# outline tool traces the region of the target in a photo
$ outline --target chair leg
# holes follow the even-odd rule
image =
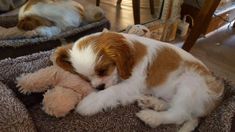
[[[203,5],[203,6],[199,12],[195,20],[195,23],[189,35],[186,39],[184,44],[182,48],[187,51],[188,51],[192,48],[196,41],[200,36],[203,32],[204,33],[208,26],[210,21],[213,14],[220,2],[220,0],[206,0]]]
[[[150,10],[150,11],[152,15],[155,14],[154,5],[154,0],[149,0]]]
[[[123,0],[117,0],[117,3],[115,4],[120,5],[122,1]]]
[[[133,9],[134,23],[136,24],[140,24],[140,0],[132,0],[132,3],[133,7],[132,5]]]
[[[99,6],[100,4],[100,0],[96,0],[96,6]]]

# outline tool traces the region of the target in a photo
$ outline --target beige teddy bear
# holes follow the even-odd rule
[[[84,80],[77,75],[70,72],[64,70],[58,66],[54,64],[54,65],[41,69],[33,73],[22,74],[21,76],[17,78],[17,86],[19,87],[19,91],[25,94],[28,94],[34,92],[45,92],[44,97],[42,102],[43,104],[43,110],[48,114],[52,116],[58,117],[62,117],[66,115],[72,110],[73,110],[78,103],[86,96],[92,91],[92,89],[89,83]],[[56,52],[62,49],[63,48],[58,48]]]

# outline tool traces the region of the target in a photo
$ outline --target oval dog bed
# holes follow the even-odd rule
[[[9,57],[15,58],[16,57],[33,53],[40,51],[44,51],[52,49],[66,42],[71,42],[76,40],[81,37],[92,33],[102,31],[104,27],[105,28],[109,29],[110,27],[110,22],[105,18],[103,18],[103,19],[97,22],[90,23],[88,24],[84,24],[79,27],[70,29],[52,37],[40,37],[24,38],[10,39],[0,40],[0,59],[3,59]],[[18,20],[17,15],[14,15],[10,16],[0,16],[0,26],[5,27],[11,27],[16,25]]]

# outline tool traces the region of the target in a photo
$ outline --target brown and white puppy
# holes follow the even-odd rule
[[[185,51],[170,44],[134,35],[109,32],[103,32],[90,35],[82,38],[75,42],[71,49],[65,48],[56,53],[57,64],[65,69],[79,74],[90,81],[93,87],[99,89],[104,89],[104,90],[92,93],[85,98],[77,107],[76,111],[83,115],[92,115],[109,108],[113,108],[119,105],[124,105],[132,103],[137,100],[140,107],[145,109],[136,114],[140,119],[153,128],[161,124],[180,124],[185,123],[180,131],[191,131],[197,126],[199,117],[206,116],[217,104],[222,96],[224,87],[221,82],[217,81],[205,65],[200,61]],[[144,96],[150,94],[153,96]]]
[[[59,33],[64,30],[68,28],[74,27],[78,27],[81,23],[85,21],[84,13],[85,13],[84,7],[79,3],[74,1],[75,0],[28,0],[28,2],[22,6],[19,12],[19,22],[17,26],[20,29],[26,31],[30,30],[34,30],[41,36],[46,36],[50,37]],[[99,10],[97,9],[93,13],[87,14],[92,16],[89,17],[97,17],[94,19],[100,19],[103,17],[103,13],[101,9],[99,7]]]

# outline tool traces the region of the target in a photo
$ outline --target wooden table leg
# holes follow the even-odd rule
[[[188,51],[192,48],[196,41],[199,37],[201,34],[205,32],[208,26],[213,14],[220,2],[220,0],[205,0],[203,6],[199,12],[199,13],[196,18],[194,22],[194,26],[193,26],[191,31],[189,35],[186,39],[184,44],[182,48],[187,51]]]
[[[99,6],[100,4],[100,0],[96,0],[96,6]]]
[[[136,24],[140,24],[140,0],[132,0],[133,9],[134,23]]]
[[[122,1],[123,0],[117,0],[117,3],[115,4],[120,5]]]
[[[150,10],[150,11],[152,15],[155,14],[154,4],[154,0],[149,0]]]

